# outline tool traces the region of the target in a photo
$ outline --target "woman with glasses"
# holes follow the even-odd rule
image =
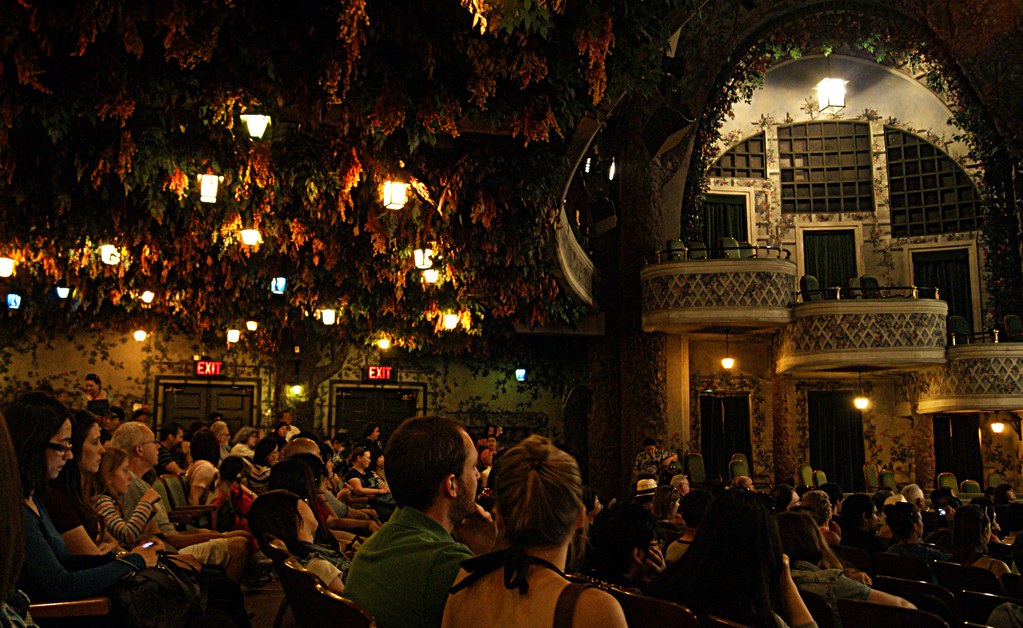
[[[6,423],[18,458],[25,540],[25,563],[19,579],[20,586],[36,601],[81,599],[101,593],[125,575],[155,565],[161,545],[157,543],[146,548],[138,547],[120,556],[109,554],[86,561],[73,561],[62,538],[53,525],[43,498],[49,481],[55,479],[73,454],[71,444],[72,434],[71,415],[65,407],[48,394],[35,392],[21,396],[4,409]],[[80,568],[82,562],[88,562],[88,567]]]

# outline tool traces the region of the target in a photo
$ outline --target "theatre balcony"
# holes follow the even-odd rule
[[[797,270],[795,264],[788,259],[789,251],[765,246],[756,246],[744,243],[724,251],[725,258],[708,259],[708,250],[685,246],[681,241],[670,241],[668,250],[660,252],[641,272],[643,303],[642,326],[646,332],[689,333],[727,328],[754,330],[772,330],[789,324],[792,319],[793,290]]]
[[[860,290],[844,290],[838,289],[816,290],[801,279],[800,302],[793,307],[793,323],[782,332],[776,372],[798,375],[876,371],[914,371],[946,362],[946,331],[947,303],[937,298],[936,290],[912,287],[871,287]]]
[[[921,413],[1012,411],[1023,409],[1023,341],[1000,342],[996,333],[968,334],[965,342],[959,340],[947,349],[948,362],[941,367],[927,370],[919,375],[921,389],[917,410]]]

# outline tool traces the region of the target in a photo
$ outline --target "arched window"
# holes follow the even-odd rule
[[[874,205],[869,124],[845,121],[814,121],[778,127],[778,152],[781,180],[782,212],[874,212]]]
[[[759,178],[766,179],[766,156],[765,133],[759,133],[734,146],[723,154],[710,169],[710,176],[720,178]]]

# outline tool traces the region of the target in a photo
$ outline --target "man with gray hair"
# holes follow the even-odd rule
[[[211,530],[197,529],[180,532],[174,528],[163,505],[158,502],[154,504],[154,516],[164,540],[183,554],[190,555],[203,565],[223,567],[227,577],[237,583],[241,581],[248,561],[250,538],[247,532],[237,531],[222,534]],[[159,453],[159,444],[150,428],[143,423],[131,422],[123,425],[114,433],[111,445],[125,451],[128,455],[129,467],[132,475],[128,493],[118,499],[123,512],[133,512],[141,497],[152,487],[140,477],[154,468],[158,461]]]
[[[904,486],[901,491],[901,494],[907,502],[911,503],[916,506],[919,511],[923,511],[926,510],[926,504],[924,494],[922,490],[916,483]]]

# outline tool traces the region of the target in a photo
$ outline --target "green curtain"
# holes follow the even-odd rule
[[[704,211],[704,239],[707,246],[712,249],[718,248],[720,237],[732,237],[741,242],[749,242],[746,208],[746,197],[737,195],[722,195],[714,194],[705,196],[702,203]]]
[[[822,469],[830,481],[838,482],[846,492],[865,491],[865,485],[861,470],[865,460],[864,451],[862,413],[852,405],[857,391],[844,390],[840,391],[807,391],[809,430],[810,465],[815,469]]]
[[[744,453],[752,467],[750,432],[749,395],[744,393],[737,395],[700,395],[701,436],[700,451],[703,456],[705,468],[708,474],[716,474],[728,479],[728,464],[734,453]]]
[[[804,231],[803,244],[805,273],[817,277],[819,286],[823,289],[834,287],[848,287],[849,279],[857,276],[857,264],[854,232],[850,230],[826,230],[822,231]]]
[[[949,309],[948,315],[958,315],[967,319],[973,329],[972,306],[972,291],[969,267],[969,255],[966,249],[913,253],[914,285],[921,287],[935,287],[939,289],[941,299],[947,302]],[[930,291],[924,291],[922,296],[931,296]]]
[[[932,419],[933,423],[936,472],[952,472],[960,483],[965,479],[973,479],[984,484],[983,467],[980,448],[979,414],[935,414]]]

